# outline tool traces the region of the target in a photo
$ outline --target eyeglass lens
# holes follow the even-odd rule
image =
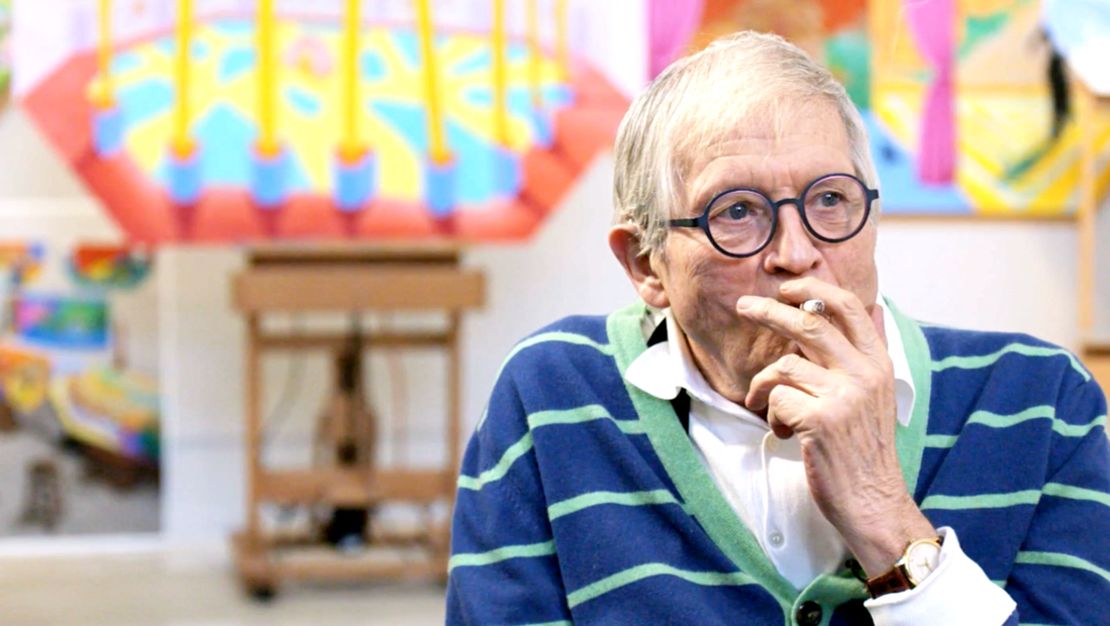
[[[771,237],[774,210],[771,201],[758,191],[736,190],[725,194],[716,199],[708,211],[709,233],[720,247],[733,254],[748,254],[761,248]],[[857,180],[847,176],[831,176],[819,180],[808,188],[801,200],[809,230],[818,237],[827,240],[838,240],[848,237],[858,229],[865,217],[867,206],[867,189]]]

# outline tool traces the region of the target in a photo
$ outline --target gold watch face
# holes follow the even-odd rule
[[[907,577],[914,586],[919,585],[931,573],[935,570],[939,563],[941,548],[937,543],[931,540],[924,540],[913,543],[907,550],[904,561],[904,567]]]

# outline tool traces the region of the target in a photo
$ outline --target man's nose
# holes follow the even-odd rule
[[[772,274],[783,272],[795,275],[803,275],[818,264],[820,257],[814,241],[805,227],[798,209],[793,203],[780,205],[776,232],[764,255],[764,271]]]

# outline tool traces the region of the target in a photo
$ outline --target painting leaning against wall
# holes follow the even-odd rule
[[[160,527],[160,397],[148,341],[132,340],[133,332],[143,333],[150,328],[151,259],[146,250],[113,245],[83,244],[71,249],[42,240],[0,240],[0,507],[0,537],[153,533]]]
[[[786,13],[775,0],[705,0],[688,4],[701,16],[685,50],[699,50],[715,37],[744,28],[779,33],[825,63],[846,87],[868,126],[874,158],[882,186],[883,210],[886,215],[992,217],[1031,219],[1070,218],[1077,204],[1079,133],[1068,101],[1074,80],[1046,27],[1046,16],[1038,0],[937,0],[926,3],[901,0],[797,0]],[[1110,116],[1098,120],[1097,144],[1103,159],[1110,150]],[[1101,190],[1110,182],[1110,167],[1099,167]]]

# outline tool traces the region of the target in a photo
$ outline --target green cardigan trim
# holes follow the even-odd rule
[[[778,601],[786,616],[798,592],[779,572],[763,551],[749,529],[742,522],[720,492],[697,455],[692,443],[669,402],[652,396],[626,382],[625,387],[657,455],[679,492],[689,512],[695,517],[711,539],[740,570],[748,574]],[[607,318],[607,332],[622,378],[628,367],[647,348],[641,325],[647,307],[641,302],[617,311]]]
[[[625,381],[625,387],[652,446],[691,514],[695,517],[711,539],[738,568],[748,574],[780,603],[789,622],[793,606],[799,599],[817,596],[830,600],[836,595],[843,601],[867,596],[863,585],[845,573],[835,576],[821,576],[801,593],[782,576],[718,489],[699,458],[687,433],[683,430],[670,402],[653,397]],[[915,387],[915,399],[910,425],[896,427],[896,449],[906,483],[912,496],[918,478],[927,427],[931,386],[930,354],[921,328],[887,301],[903,341]],[[647,308],[641,301],[612,313],[607,320],[607,333],[622,379],[630,364],[647,348],[641,325]]]
[[[903,342],[914,385],[914,403],[909,426],[896,425],[896,449],[906,485],[912,498],[915,493],[925,444],[931,401],[932,363],[931,354],[923,332],[919,324],[906,316],[887,298],[885,303],[894,318]]]

